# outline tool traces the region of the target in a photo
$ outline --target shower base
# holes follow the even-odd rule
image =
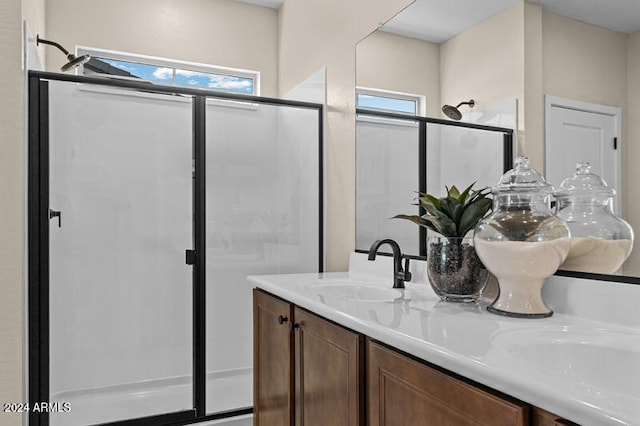
[[[51,402],[68,402],[70,409],[67,413],[50,413],[50,426],[85,426],[185,410],[192,408],[192,385],[190,376],[173,378],[98,388],[63,392],[51,395]],[[245,368],[211,373],[207,375],[206,402],[206,410],[208,414],[237,409],[251,407],[253,398],[252,391],[252,368]]]

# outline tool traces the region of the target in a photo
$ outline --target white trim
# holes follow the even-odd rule
[[[375,88],[356,86],[356,99],[358,95],[370,95],[405,100],[415,101],[417,106],[416,111],[416,115],[421,116],[426,116],[426,96],[422,95]]]
[[[582,101],[575,100],[548,95],[545,95],[545,118],[547,118],[546,112],[548,108],[554,106],[569,109],[587,112],[597,113],[610,116],[621,116],[621,108],[619,107],[605,105]],[[619,131],[619,128],[615,130]]]
[[[364,122],[377,124],[384,125],[389,125],[405,127],[418,127],[418,121],[406,121],[387,117],[369,116],[362,114],[356,114],[356,122]],[[413,116],[407,115],[409,118]]]
[[[192,102],[193,96],[189,95],[177,95],[170,93],[152,92],[154,93],[145,92],[132,89],[126,89],[107,86],[103,86],[80,83],[76,83],[78,90],[82,91],[93,92],[118,96],[136,97],[174,102]],[[259,104],[247,101],[206,97],[206,105],[210,106],[248,110],[255,111],[259,110]],[[113,77],[117,79],[122,77]]]
[[[405,114],[409,117],[416,116],[426,116],[426,97],[422,95],[365,87],[357,86],[355,93],[356,108],[358,107],[357,100],[358,95],[370,95],[380,97],[384,97],[403,100],[414,101],[416,105],[416,115],[411,115],[403,112],[397,111],[398,113]],[[419,122],[405,121],[384,117],[368,116],[357,114],[356,121],[376,123],[380,124],[413,127],[417,127]],[[378,109],[362,107],[365,109],[369,109],[372,111],[382,111]],[[384,110],[392,113],[393,111]]]
[[[163,66],[201,72],[235,76],[245,78],[249,78],[253,80],[254,87],[252,95],[256,96],[260,96],[260,72],[246,69],[228,67],[194,62],[190,62],[160,57],[123,52],[84,46],[76,46],[76,55],[80,56],[86,54],[93,56],[116,60],[140,63],[155,66]],[[84,67],[80,66],[77,71],[78,74],[84,74]]]
[[[153,92],[145,92],[134,89],[126,89],[115,87],[81,83],[75,83],[77,90],[85,92],[91,92],[112,95],[116,96],[135,97],[150,99],[161,99],[173,102],[184,102],[182,103],[192,102],[192,96],[187,95],[181,96],[177,96],[171,93]]]
[[[614,136],[618,141],[618,148],[615,153],[615,166],[620,185],[618,189],[618,195],[614,200],[614,211],[619,215],[621,211],[621,198],[623,181],[622,170],[622,129],[622,108],[618,107],[599,104],[547,95],[545,95],[545,111],[544,115],[545,119],[545,124],[544,157],[545,161],[544,174],[547,175],[547,165],[549,162],[547,146],[547,142],[551,137],[551,126],[547,124],[551,122],[551,108],[555,107],[610,116],[614,118]]]

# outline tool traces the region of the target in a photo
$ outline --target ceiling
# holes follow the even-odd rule
[[[246,3],[248,3],[256,5],[278,9],[284,1],[285,0],[236,0]]]
[[[406,36],[440,43],[470,28],[516,3],[521,0],[417,0],[385,25],[382,30]],[[625,33],[640,31],[640,0],[527,0],[533,3],[541,4],[545,11]],[[248,3],[278,9],[285,0],[237,0]]]
[[[383,26],[382,30],[406,36],[440,43],[472,27],[490,17],[519,2],[521,0],[457,0],[453,1],[435,0],[417,0]],[[541,5],[545,11],[618,31],[627,33],[640,31],[640,0],[527,0]]]

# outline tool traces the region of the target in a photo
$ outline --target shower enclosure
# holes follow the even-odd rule
[[[252,404],[252,323],[251,292],[246,275],[323,270],[322,219],[322,105],[172,87],[159,87],[139,82],[31,72],[29,79],[29,376],[29,402],[41,404],[29,413],[29,425],[160,424],[183,424],[250,413]]]
[[[370,110],[357,109],[358,119],[356,125],[356,251],[367,251],[375,240],[382,238],[391,238],[398,242],[404,254],[426,258],[426,229],[405,220],[390,219],[397,214],[423,214],[416,205],[417,190],[440,196],[444,191],[445,185],[450,187],[454,185],[461,190],[476,181],[475,189],[494,186],[504,172],[512,168],[513,150],[513,130],[509,128]]]

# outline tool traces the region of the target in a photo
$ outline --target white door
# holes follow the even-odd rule
[[[620,128],[621,112],[620,108],[545,96],[545,176],[548,182],[557,188],[565,178],[571,176],[575,171],[576,163],[586,161],[591,162],[591,171],[600,176],[619,194],[621,189],[620,143],[621,145]],[[619,196],[615,198],[614,210],[620,212]]]

